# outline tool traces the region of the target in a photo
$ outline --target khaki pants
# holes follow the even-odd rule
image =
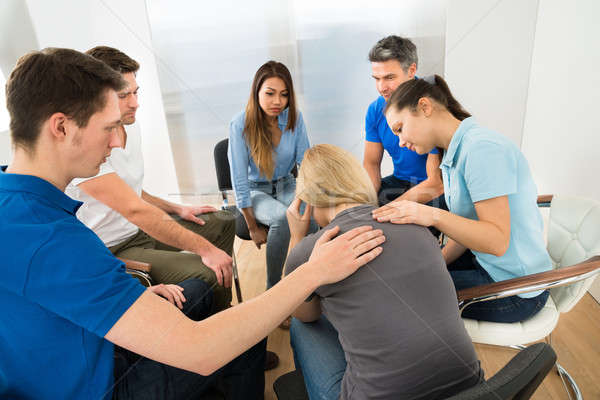
[[[141,230],[137,234],[121,243],[109,248],[115,256],[152,264],[150,274],[154,283],[176,284],[190,278],[197,278],[203,280],[211,286],[214,294],[215,308],[219,311],[229,306],[232,298],[231,288],[226,288],[218,284],[215,273],[203,263],[200,256],[190,253],[182,253],[179,249],[160,242],[156,240]],[[207,223],[202,226],[192,222],[175,217],[174,219],[184,227],[202,236],[216,246],[231,256],[235,234],[235,217],[227,211],[219,211],[214,213],[203,214],[199,216]]]

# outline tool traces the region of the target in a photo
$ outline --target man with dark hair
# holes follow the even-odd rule
[[[381,233],[365,226],[331,240],[338,230],[329,230],[317,244],[309,261],[260,296],[198,322],[189,319],[175,307],[125,273],[122,263],[112,255],[94,233],[77,219],[75,214],[81,203],[71,199],[62,192],[73,178],[94,176],[113,149],[122,146],[118,128],[121,124],[117,93],[124,85],[119,74],[95,58],[67,49],[48,49],[22,56],[8,79],[6,90],[14,152],[10,166],[0,168],[0,252],[4,255],[0,267],[0,303],[6,305],[0,314],[0,398],[47,399],[113,398],[174,399],[198,397],[209,388],[218,384],[231,399],[262,399],[264,392],[264,338],[318,286],[342,280],[382,252],[378,246],[385,240]],[[209,307],[203,298],[195,306],[204,311]],[[114,351],[113,343],[129,351]]]
[[[369,52],[369,61],[371,62],[372,76],[375,80],[377,90],[381,96],[369,105],[366,117],[366,138],[363,165],[369,175],[378,194],[380,205],[396,200],[410,200],[426,203],[432,202],[433,206],[445,208],[443,196],[443,184],[439,167],[442,158],[436,149],[427,155],[419,155],[411,149],[399,146],[399,138],[390,130],[383,112],[386,102],[398,86],[410,79],[415,79],[418,62],[416,46],[408,39],[392,35],[379,40]],[[394,174],[381,178],[381,164],[384,148],[393,160]]]
[[[78,218],[98,235],[114,255],[152,264],[151,275],[155,282],[171,284],[194,278],[202,279],[213,288],[216,309],[221,310],[229,306],[231,301],[232,252],[235,233],[235,220],[230,213],[207,206],[192,206],[176,204],[151,195],[143,189],[144,167],[141,144],[141,134],[136,119],[139,87],[135,78],[140,65],[121,51],[107,46],[97,46],[86,53],[105,63],[120,74],[127,83],[126,87],[118,93],[122,125],[118,129],[123,147],[115,149],[96,175],[90,178],[76,179],[67,187],[66,192],[69,196],[84,203],[77,213]],[[179,251],[186,250],[190,253],[183,253]]]

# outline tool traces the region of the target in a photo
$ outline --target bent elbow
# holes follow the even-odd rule
[[[502,257],[508,250],[510,242],[510,240],[505,240],[501,245],[496,247],[492,253],[494,255],[498,257]]]
[[[214,362],[211,362],[207,360],[200,360],[197,365],[195,365],[192,371],[193,372],[200,375],[205,376],[209,376],[216,372],[219,368],[223,367],[216,364],[218,363]]]

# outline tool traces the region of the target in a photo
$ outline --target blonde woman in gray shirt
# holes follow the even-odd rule
[[[307,236],[310,214],[324,228],[339,226],[341,233],[366,223],[383,230],[386,238],[383,253],[364,268],[338,283],[321,286],[293,313],[291,339],[296,367],[302,370],[310,399],[432,399],[445,398],[474,385],[482,378],[482,372],[471,341],[459,317],[454,287],[437,243],[425,227],[414,225],[397,225],[373,221],[371,213],[377,206],[377,197],[367,173],[351,154],[333,145],[321,144],[306,151],[297,181],[297,197],[288,210],[292,249],[286,262],[286,273],[290,273],[310,257],[310,253],[323,230]],[[299,212],[301,200],[308,205],[303,215]]]

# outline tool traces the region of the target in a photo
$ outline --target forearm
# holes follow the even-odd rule
[[[452,239],[449,239],[446,245],[442,249],[442,254],[447,265],[451,264],[453,262],[457,259],[466,251],[466,247],[463,246]]]
[[[375,165],[371,163],[365,162],[363,165],[373,184],[376,193],[380,191],[379,190],[381,186],[381,178],[380,165]]]
[[[124,217],[155,239],[161,242],[180,249],[189,251],[199,255],[203,255],[214,247],[210,242],[201,236],[183,227],[172,218],[163,210],[148,203],[146,205],[132,211]]]
[[[243,215],[249,230],[251,230],[256,229],[257,225],[257,222],[254,215],[252,207],[241,208],[242,215]]]
[[[508,248],[509,242],[498,226],[490,222],[465,218],[441,209],[435,209],[436,215],[433,226],[461,245],[471,250],[500,256],[504,254]]]
[[[178,204],[170,202],[152,195],[142,190],[141,196],[143,200],[157,207],[168,214],[178,214],[182,207]]]
[[[437,198],[444,193],[443,183],[434,181],[429,178],[425,180],[414,186],[393,201],[408,200],[418,202],[424,204],[429,202],[432,200]]]
[[[180,343],[173,348],[169,348],[170,365],[207,375],[212,373],[223,366],[267,336],[271,332],[305,300],[318,287],[314,269],[307,263],[296,270],[261,295],[214,315],[209,318],[197,323],[184,332],[177,332],[173,338],[165,338],[165,343]]]

